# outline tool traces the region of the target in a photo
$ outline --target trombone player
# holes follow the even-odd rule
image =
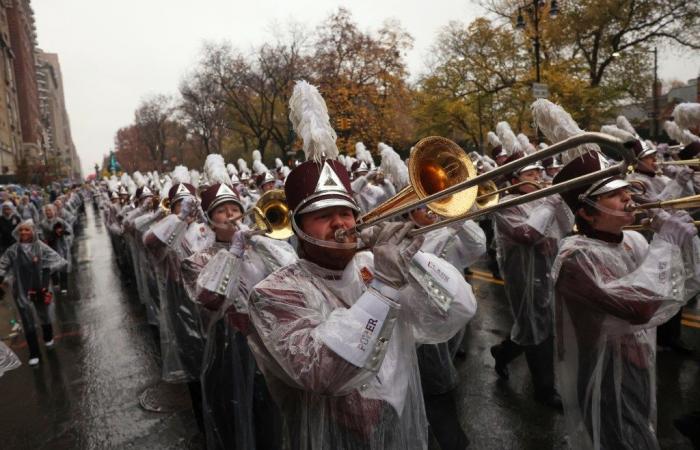
[[[553,271],[555,289],[556,369],[563,400],[570,444],[576,449],[615,448],[659,449],[656,435],[655,329],[679,311],[687,299],[697,293],[700,279],[697,261],[683,261],[698,252],[697,230],[686,213],[671,215],[662,211],[655,216],[652,226],[656,233],[649,244],[638,232],[621,230],[633,222],[632,201],[627,182],[615,176],[561,194],[575,216],[579,233],[562,240]],[[572,156],[554,181],[555,186],[577,176],[602,170],[608,164],[597,151]]]
[[[521,205],[497,211],[493,214],[500,272],[505,282],[505,289],[514,321],[510,335],[499,344],[491,347],[491,353],[495,360],[495,369],[500,378],[509,379],[508,364],[520,355],[525,354],[535,390],[535,401],[554,408],[561,408],[561,400],[555,388],[553,366],[552,316],[551,311],[553,292],[549,274],[559,241],[571,230],[573,224],[571,216],[566,209],[561,207],[561,196],[553,195]],[[517,186],[512,193],[504,198],[526,194],[538,189],[533,183],[541,183],[542,167],[538,164],[522,166],[511,175],[510,183]],[[507,163],[518,159],[524,155],[516,151]]]
[[[413,224],[389,223],[369,228],[361,238],[373,251],[358,251],[356,235],[351,234],[342,242],[336,242],[336,231],[354,228],[359,208],[352,196],[349,175],[341,163],[334,159],[338,153],[324,101],[315,87],[301,81],[296,84],[290,103],[290,118],[295,130],[303,139],[307,161],[292,170],[284,184],[294,231],[299,240],[299,261],[273,273],[253,288],[250,300],[250,315],[255,331],[249,338],[253,352],[285,417],[293,448],[317,450],[332,448],[342,450],[426,449],[428,445],[427,424],[422,401],[415,349],[416,342],[432,343],[446,341],[475,314],[476,304],[471,289],[460,272],[439,258],[419,251],[423,239],[403,240]]]

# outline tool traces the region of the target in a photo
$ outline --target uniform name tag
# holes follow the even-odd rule
[[[378,338],[391,307],[373,290],[369,289],[362,295],[349,311],[349,317],[341,322],[333,321],[322,326],[320,330],[322,341],[333,351],[347,361],[358,367],[364,367],[371,356],[375,354],[375,349]]]
[[[418,251],[412,261],[419,266],[426,274],[452,297],[456,296],[460,281],[444,268],[444,262],[435,256],[425,252]]]

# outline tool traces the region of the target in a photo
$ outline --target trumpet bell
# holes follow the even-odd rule
[[[279,189],[275,189],[267,192],[261,196],[256,205],[260,209],[262,214],[270,225],[270,231],[265,235],[271,238],[282,240],[287,239],[292,236],[293,232],[290,219],[289,209],[286,203],[286,198],[283,190]]]
[[[445,138],[435,136],[422,139],[415,146],[410,156],[408,167],[410,185],[403,189],[393,197],[360,218],[360,223],[365,223],[389,214],[393,211],[476,176],[476,170],[471,160],[463,150],[455,143]],[[436,214],[444,218],[454,217],[463,214],[469,210],[474,203],[477,193],[477,187],[475,186],[426,204],[427,208]]]

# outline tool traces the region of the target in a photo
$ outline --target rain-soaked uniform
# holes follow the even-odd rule
[[[199,380],[203,357],[205,332],[198,306],[191,300],[183,284],[182,271],[183,261],[193,254],[209,247],[214,243],[214,234],[207,225],[195,222],[189,224],[172,213],[152,226],[144,236],[143,241],[147,249],[149,260],[157,269],[158,290],[161,301],[159,322],[162,362],[162,380],[172,383],[185,383]]]
[[[637,181],[643,184],[646,190],[645,194],[640,196],[635,195],[637,201],[646,203],[671,199],[693,194],[690,183],[683,183],[663,175],[638,171],[630,173],[627,177],[627,181]]]
[[[696,236],[682,249],[658,236],[649,243],[636,231],[624,231],[622,237],[593,232],[582,235],[574,235],[563,240],[553,270],[556,286],[555,318],[556,322],[556,369],[565,411],[570,446],[576,449],[659,449],[655,434],[656,422],[656,384],[655,377],[656,327],[678,312],[688,298],[698,292],[700,277],[700,242]]]
[[[52,339],[52,331],[50,327],[53,316],[53,303],[50,299],[50,273],[63,269],[67,264],[66,260],[47,245],[39,240],[36,228],[33,221],[29,220],[19,224],[13,233],[17,242],[8,248],[0,259],[0,277],[5,278],[11,277],[13,296],[19,313],[30,350],[31,357],[38,356],[38,345],[36,339],[36,333],[37,325],[43,325],[44,338],[47,342]],[[33,241],[29,243],[19,243],[19,228],[23,225],[30,225],[33,229]]]
[[[368,287],[374,272],[374,254],[364,251],[356,254],[343,270],[330,270],[305,259],[274,272],[254,288],[250,300],[250,317],[255,329],[248,339],[273,395],[283,412],[293,448],[318,450],[325,449],[424,449],[428,447],[427,428],[415,350],[416,343],[437,343],[447,341],[475,314],[476,303],[470,287],[457,269],[435,256],[418,251],[406,268],[408,283],[398,290],[379,291]]]
[[[235,256],[227,250],[219,250],[200,273],[197,282],[197,301],[213,312],[208,328],[201,378],[203,397],[203,409],[208,449],[277,449],[281,447],[282,430],[280,412],[270,397],[264,378],[257,368],[246,337],[250,329],[248,314],[248,298],[252,287],[272,272],[297,260],[296,253],[288,243],[261,236],[252,236],[242,256]]]
[[[139,299],[146,309],[147,322],[151,325],[158,326],[159,309],[157,299],[152,296],[152,291],[149,289],[148,280],[150,268],[145,252],[145,248],[142,244],[142,237],[139,231],[135,226],[137,220],[149,213],[147,206],[143,204],[129,211],[124,217],[123,222],[123,237],[126,243],[126,247],[131,260]],[[150,202],[150,198],[144,201]]]
[[[525,352],[536,392],[546,393],[554,388],[552,349],[552,319],[553,285],[550,273],[560,240],[572,231],[573,225],[573,215],[568,207],[561,202],[561,197],[557,195],[544,198],[501,210],[493,214],[498,261],[501,274],[505,282],[505,290],[514,320],[509,338],[499,345],[506,363]],[[502,199],[505,201],[516,196],[508,195]]]
[[[450,340],[436,344],[423,344],[416,348],[427,417],[434,436],[442,448],[464,448],[469,442],[460,426],[453,393],[458,384],[458,374],[453,361],[462,341],[465,329],[461,328]],[[450,263],[462,272],[478,260],[486,251],[486,237],[484,231],[473,221],[469,220],[440,228],[425,234],[425,240],[421,248],[422,251],[436,255]]]
[[[663,175],[638,171],[636,171],[628,175],[627,180],[641,182],[647,191],[642,195],[635,195],[635,201],[639,203],[645,203],[668,200],[694,194],[692,179],[685,182]],[[682,326],[682,310],[679,310],[677,314],[660,326],[657,331],[658,344],[664,346],[671,346],[676,343],[680,343]],[[649,241],[653,236],[653,232],[647,231],[642,231],[641,234]]]

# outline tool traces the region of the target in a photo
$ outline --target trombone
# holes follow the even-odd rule
[[[657,162],[657,165],[666,166],[677,165],[700,166],[700,158],[694,158],[696,159],[679,160],[675,160],[661,161]]]
[[[654,231],[651,226],[651,222],[650,221],[646,221],[640,224],[624,226],[622,229],[624,230],[639,231]],[[700,227],[700,220],[695,220],[692,222],[696,227]]]
[[[342,243],[346,236],[424,205],[446,220],[412,231],[411,236],[425,233],[454,222],[477,218],[500,209],[514,206],[600,180],[630,172],[636,160],[632,151],[624,146],[621,140],[605,134],[594,132],[586,132],[568,139],[477,176],[470,159],[457,144],[445,138],[433,137],[424,138],[416,144],[409,160],[409,171],[410,185],[394,197],[363,216],[355,227],[347,230],[337,230],[335,238]],[[560,184],[509,199],[503,202],[469,212],[476,199],[478,186],[501,176],[509,174],[520,168],[545,158],[553,156],[583,144],[597,144],[622,161],[608,168],[576,178]]]
[[[652,209],[675,209],[673,210],[700,208],[700,195],[692,195],[690,196],[682,197],[675,199],[653,202],[642,204],[632,205],[627,211],[640,211]]]
[[[544,187],[543,183],[539,183],[534,181],[522,181],[512,185],[499,189],[493,181],[490,180],[478,186],[478,194],[475,200],[476,207],[480,209],[497,204],[498,204],[501,193],[526,185],[532,185],[537,189],[541,189]]]

